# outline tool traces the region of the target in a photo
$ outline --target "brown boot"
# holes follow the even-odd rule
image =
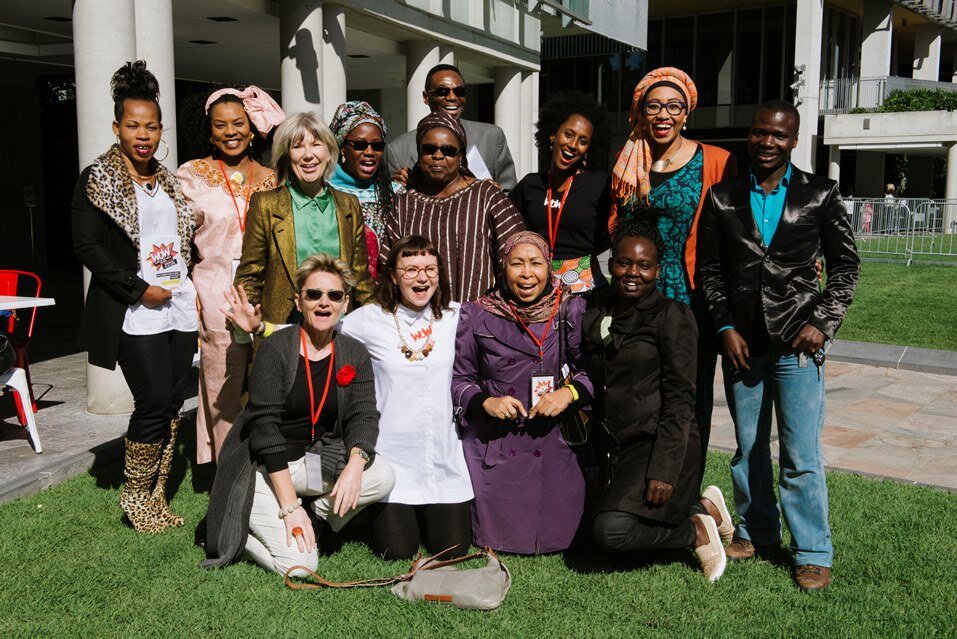
[[[826,567],[809,564],[806,564],[795,567],[794,579],[797,585],[803,590],[824,590],[831,582],[831,573],[830,568]]]
[[[170,434],[168,442],[162,450],[156,484],[151,496],[153,505],[159,519],[167,525],[173,527],[179,527],[184,525],[184,518],[171,512],[166,496],[166,485],[171,469],[177,436],[180,425],[180,418],[176,417],[170,421]]]
[[[124,472],[126,481],[120,495],[119,504],[136,531],[144,533],[158,533],[166,530],[169,526],[159,518],[153,505],[150,489],[158,469],[161,443],[148,443],[136,442],[126,439],[125,463]]]

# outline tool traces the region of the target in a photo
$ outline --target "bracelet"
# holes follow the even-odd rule
[[[302,506],[302,498],[297,498],[293,505],[292,505],[287,508],[282,508],[281,506],[278,515],[279,519],[285,519],[288,515],[292,514],[295,510]]]
[[[577,392],[577,391],[572,383],[569,383],[564,387],[570,390],[572,397],[572,401],[577,401],[579,400],[579,396]]]

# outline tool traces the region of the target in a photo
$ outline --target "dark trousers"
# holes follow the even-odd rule
[[[118,360],[121,370],[134,398],[134,409],[131,415],[127,436],[131,441],[153,443],[162,441],[169,422],[177,416],[184,402],[185,386],[197,345],[197,332],[168,331],[153,335],[121,335]]]
[[[721,345],[718,337],[708,315],[706,303],[697,291],[693,293],[691,308],[698,327],[696,387],[695,406],[694,404],[695,420],[699,430],[701,449],[701,470],[702,478],[705,469],[711,429],[714,398],[714,383],[717,360]]]
[[[659,549],[678,549],[693,546],[696,536],[695,528],[690,518],[692,514],[703,514],[707,512],[700,502],[695,502],[690,511],[689,517],[674,525],[642,517],[623,511],[604,511],[598,514],[593,523],[593,533],[596,543],[605,550],[614,553],[626,553]]]
[[[412,558],[418,550],[424,535],[425,545],[429,553],[434,554],[454,546],[457,548],[442,556],[445,560],[467,555],[471,542],[471,531],[469,502],[441,504],[413,505],[393,503],[381,503],[370,505],[369,510],[371,518],[373,543],[377,552],[390,560]]]

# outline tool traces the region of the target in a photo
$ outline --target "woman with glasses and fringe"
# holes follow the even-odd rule
[[[396,474],[396,484],[389,496],[370,508],[373,542],[377,553],[388,559],[410,559],[423,543],[431,554],[452,548],[449,558],[467,554],[471,541],[469,503],[474,495],[453,413],[451,386],[460,304],[451,301],[442,261],[433,243],[421,236],[406,236],[395,242],[381,276],[373,302],[354,311],[343,320],[342,332],[360,341],[369,352],[375,376],[377,405],[381,415],[377,450],[391,460]]]
[[[664,296],[679,301],[690,307],[696,319],[699,334],[695,410],[696,420],[701,434],[702,459],[708,448],[713,404],[713,386],[718,349],[716,327],[711,326],[704,299],[695,288],[697,228],[704,196],[712,185],[737,173],[734,157],[723,149],[691,140],[683,136],[687,120],[697,103],[697,92],[694,82],[684,71],[673,67],[662,67],[647,74],[635,87],[629,118],[633,128],[628,140],[618,155],[612,173],[612,213],[609,218],[609,230],[614,230],[618,216],[641,219],[657,227],[664,243],[664,251],[660,257],[661,275],[656,286]]]
[[[460,121],[441,110],[420,120],[416,133],[418,159],[409,176],[409,190],[395,198],[395,212],[386,220],[386,231],[379,259],[380,267],[388,263],[391,245],[406,235],[420,235],[432,241],[446,268],[446,279],[453,301],[464,302],[476,300],[494,284],[497,267],[503,257],[502,248],[509,237],[526,229],[521,214],[493,180],[478,180],[469,170],[466,158],[467,138]]]

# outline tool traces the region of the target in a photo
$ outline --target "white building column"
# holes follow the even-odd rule
[[[415,130],[420,120],[429,113],[429,107],[424,103],[422,95],[425,85],[426,77],[430,69],[440,63],[441,53],[439,44],[435,41],[419,40],[406,41],[406,77],[407,81],[406,94],[406,114],[408,130]]]
[[[322,8],[323,31],[324,35],[323,40],[321,60],[321,99],[323,120],[327,123],[331,121],[338,106],[346,101],[347,87],[345,63],[346,57],[345,33],[346,29],[344,7],[337,5],[327,5]]]
[[[319,75],[322,65],[323,35],[323,17],[321,0],[283,0],[279,5],[282,108],[288,114],[312,111],[322,116],[322,86]]]
[[[517,157],[512,158],[517,161],[516,171],[517,179],[521,180],[525,175],[535,170],[537,164],[534,143],[535,123],[537,119],[533,119],[533,82],[537,81],[537,73],[529,72],[521,72],[521,79],[520,137],[520,148]]]
[[[497,67],[494,74],[494,124],[503,130],[512,153],[513,161],[519,162],[522,155],[521,151],[516,152],[515,144],[520,144],[522,139],[522,71],[516,67]],[[521,171],[524,167],[516,166],[517,177],[521,179],[522,175]]]
[[[74,55],[78,133],[79,165],[82,170],[114,143],[115,139],[111,126],[114,116],[110,87],[110,80],[113,73],[126,62],[136,59],[134,0],[76,0],[73,5]],[[87,364],[87,411],[96,414],[118,414],[132,411],[133,401],[119,368],[112,371]],[[83,274],[84,298],[89,286],[90,274],[85,268]],[[104,20],[103,15],[108,15],[110,20]]]
[[[915,36],[913,70],[912,77],[916,79],[938,81],[939,77],[942,37],[940,29],[936,24],[925,24],[915,26]]]
[[[156,76],[160,89],[160,104],[163,120],[163,139],[170,152],[164,157],[162,145],[157,155],[164,158],[162,162],[167,168],[175,172],[179,165],[177,147],[174,53],[172,9],[172,0],[134,0],[136,51],[136,58],[147,61],[147,68]]]
[[[823,0],[798,0],[796,14],[795,54],[794,61],[795,66],[804,69],[802,77],[803,83],[797,90],[798,105],[801,121],[798,144],[792,153],[792,162],[800,169],[814,173],[815,155],[818,129],[822,30],[823,26]]]
[[[957,200],[957,142],[948,147],[947,158],[945,197],[949,200]],[[957,208],[953,205],[944,206],[944,232],[950,234],[955,233],[955,221],[957,221]]]
[[[893,4],[892,0],[863,0],[862,48],[861,53],[861,77],[886,76],[890,75],[890,70],[892,51],[892,39],[893,27],[892,16]]]
[[[840,181],[841,162],[840,147],[837,145],[830,145],[829,150],[828,177],[833,180],[839,183]]]
[[[439,64],[446,64],[454,66],[456,65],[455,51],[453,47],[449,45],[441,45],[439,49],[440,55]]]

